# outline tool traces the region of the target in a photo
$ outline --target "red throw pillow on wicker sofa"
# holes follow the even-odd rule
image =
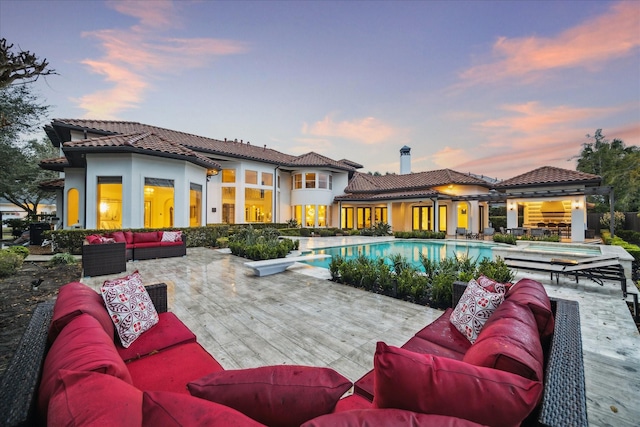
[[[321,416],[305,423],[300,427],[350,427],[357,426],[376,427],[399,426],[424,426],[447,427],[481,427],[481,425],[468,420],[454,417],[434,414],[427,414],[419,413],[398,409],[361,409],[352,411],[330,414]]]
[[[110,337],[114,337],[114,325],[105,307],[101,296],[94,290],[85,284],[78,282],[72,282],[60,287],[53,313],[53,317],[49,328],[48,335],[49,342],[52,343],[67,324],[76,317],[84,313],[88,314],[95,318],[99,322]]]
[[[353,385],[350,381],[332,369],[319,367],[286,365],[276,365],[247,369],[222,371],[204,377],[188,384],[188,389],[192,395],[229,406],[260,422],[273,427],[298,426],[304,422],[318,416],[332,412],[338,400]]]
[[[543,373],[544,357],[540,338],[534,316],[530,309],[510,300],[505,300],[497,309],[485,324],[476,341],[469,349],[464,356],[463,361],[478,366],[483,366],[517,374],[526,378],[543,381]]]
[[[142,410],[143,414],[143,425],[152,426],[172,427],[193,426],[226,427],[230,426],[245,427],[263,426],[240,412],[226,406],[184,394],[161,391],[143,392]]]
[[[543,340],[550,338],[553,334],[555,324],[550,300],[548,295],[542,284],[534,280],[525,278],[520,280],[510,288],[504,298],[528,306],[534,314],[540,335]]]
[[[116,377],[94,372],[71,371],[63,369],[59,371],[57,381],[59,385],[50,400],[47,417],[49,426],[105,426],[134,427],[142,425],[142,391]]]
[[[150,232],[133,232],[133,243],[141,243],[160,242],[161,238],[161,232],[154,231]]]
[[[534,410],[542,395],[542,382],[529,380],[518,375],[489,368],[475,366],[461,361],[429,355],[415,353],[379,342],[374,357],[375,387],[374,406],[380,408],[395,408],[418,412],[445,415],[463,418],[481,424],[499,426],[517,426]]]
[[[53,343],[45,359],[42,377],[39,388],[38,399],[38,406],[40,413],[46,414],[49,400],[58,384],[57,377],[58,371],[62,369],[81,371],[93,371],[110,375],[121,379],[131,384],[131,377],[124,362],[117,353],[112,336],[108,336],[98,321],[89,314],[81,314],[68,323]]]
[[[118,243],[122,242],[127,243],[124,232],[122,231],[116,231],[111,233],[107,236],[112,238]]]

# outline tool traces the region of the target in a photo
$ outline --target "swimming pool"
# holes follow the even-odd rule
[[[357,257],[361,254],[371,259],[386,258],[390,264],[389,256],[399,254],[407,259],[407,261],[418,268],[423,269],[420,260],[421,253],[430,259],[439,261],[444,258],[455,256],[459,257],[466,256],[473,260],[480,260],[484,258],[492,259],[492,247],[496,246],[491,242],[480,242],[445,240],[396,240],[384,242],[333,247],[312,250],[310,254],[327,254],[333,257],[340,256],[348,260]],[[331,258],[317,260],[304,262],[315,267],[329,268]]]

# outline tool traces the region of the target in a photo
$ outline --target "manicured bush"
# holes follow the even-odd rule
[[[510,234],[495,233],[493,237],[493,241],[499,243],[504,243],[514,245],[516,245],[517,238]]]
[[[265,228],[261,230],[256,230],[251,225],[235,230],[234,234],[229,238],[229,247],[232,254],[253,260],[261,260],[279,258],[285,257],[290,252],[299,247],[299,241],[294,241],[288,238],[280,239],[280,232],[273,228]]]
[[[51,259],[48,263],[50,266],[67,265],[75,265],[78,261],[72,254],[68,253],[56,253]]]
[[[3,249],[11,253],[17,254],[18,255],[25,259],[30,253],[29,249],[23,246],[15,245],[17,246],[11,246],[7,248]]]
[[[15,274],[18,269],[22,266],[24,258],[20,254],[4,249],[0,250],[0,277],[7,277]]]
[[[429,239],[442,239],[446,238],[446,232],[437,232],[425,230],[415,230],[413,231],[402,231],[394,232],[394,237],[399,238],[408,239],[412,238]]]
[[[485,258],[480,261],[478,267],[478,275],[482,275],[501,283],[507,283],[512,281],[516,274],[509,268],[501,257],[497,257],[496,260],[492,260]]]

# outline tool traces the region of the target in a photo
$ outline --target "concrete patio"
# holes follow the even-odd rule
[[[298,264],[281,274],[264,277],[254,276],[252,270],[243,265],[245,260],[221,251],[204,248],[190,248],[187,257],[127,262],[127,273],[138,269],[146,284],[166,282],[169,290],[169,310],[175,312],[197,336],[199,341],[226,369],[245,368],[273,364],[299,364],[331,367],[354,381],[372,368],[374,350],[377,340],[397,346],[406,341],[417,331],[440,316],[441,311],[370,293],[328,281],[328,270]],[[620,292],[619,285],[606,283],[603,287],[584,279],[578,284],[563,276],[558,286],[550,282],[548,275],[539,275],[523,272],[516,277],[532,277],[544,284],[550,296],[579,301],[580,307],[589,424],[593,426],[636,426],[640,417],[640,336]],[[365,243],[372,238],[331,238],[301,239],[301,249],[339,245],[345,239],[352,243]],[[106,279],[124,275],[122,274],[82,279],[97,290]]]

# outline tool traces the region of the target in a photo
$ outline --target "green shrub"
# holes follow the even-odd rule
[[[450,307],[452,303],[452,289],[454,281],[456,280],[456,276],[450,271],[444,270],[439,272],[434,276],[431,287],[431,295],[432,305],[439,307]]]
[[[22,257],[22,259],[25,259],[30,253],[29,249],[23,246],[15,245],[17,246],[11,246],[3,250],[9,251],[8,252],[16,254]]]
[[[501,257],[497,257],[496,261],[486,258],[482,259],[478,266],[478,273],[476,277],[480,275],[483,275],[500,283],[504,283],[511,282],[515,276],[514,272],[509,268]]]
[[[0,277],[7,277],[15,274],[18,269],[22,266],[24,259],[20,254],[3,249],[4,250],[0,250]]]
[[[399,231],[393,233],[396,238],[400,238],[407,239],[411,238],[430,239],[442,239],[446,238],[446,232],[438,232],[423,230],[415,230],[413,231]]]
[[[516,236],[509,234],[496,233],[493,237],[493,241],[499,243],[504,243],[514,245],[516,245],[516,240],[517,242]]]
[[[72,254],[68,253],[56,253],[51,259],[48,263],[50,266],[67,265],[75,265],[78,261]]]

